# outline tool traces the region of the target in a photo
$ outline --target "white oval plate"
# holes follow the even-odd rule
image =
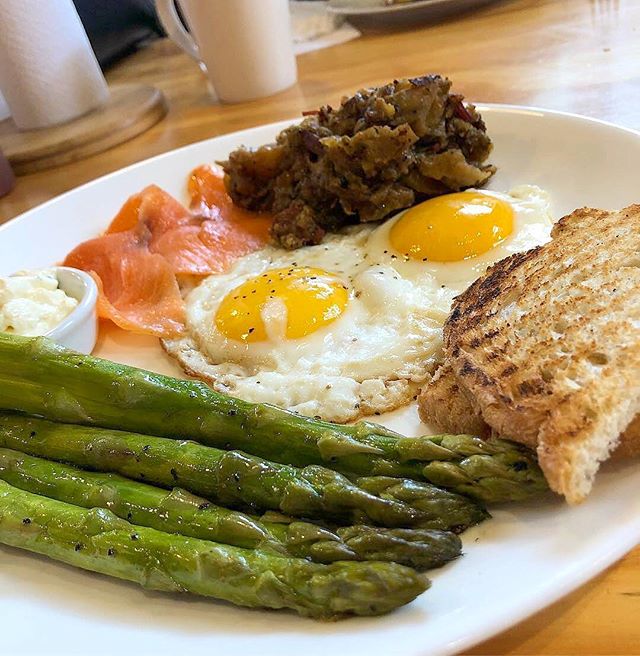
[[[616,561],[640,541],[640,470],[634,462],[604,468],[588,501],[574,509],[556,501],[494,510],[494,519],[464,534],[464,557],[433,574],[434,587],[409,606],[386,617],[319,624],[290,614],[246,610],[202,599],[145,592],[136,586],[70,568],[15,549],[0,548],[0,608],[3,653],[91,654],[227,654],[273,656],[321,656],[332,653],[354,656],[420,656],[457,652],[495,634],[563,596]],[[584,205],[614,209],[638,201],[636,172],[640,169],[640,133],[578,116],[528,108],[491,105],[480,107],[495,145],[492,161],[500,168],[490,186],[501,191],[522,183],[538,184],[550,192],[556,217]],[[256,128],[194,144],[127,168],[79,188],[30,211],[0,228],[0,274],[57,263],[78,242],[103,230],[127,196],[154,182],[183,199],[187,175],[196,165],[222,158],[238,144],[258,145],[271,139],[284,124]],[[154,340],[109,329],[101,334],[97,354],[164,372],[179,373]],[[385,417],[383,422],[410,435],[424,432],[413,406]]]
[[[354,23],[357,27],[374,29],[379,28],[406,26],[423,22],[436,20],[468,11],[494,0],[416,0],[404,3],[391,5],[385,5],[383,0],[330,0],[328,7],[329,12],[338,15],[344,16]]]

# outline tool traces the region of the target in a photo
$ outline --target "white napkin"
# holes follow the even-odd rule
[[[327,8],[329,3],[325,1],[318,1],[290,0],[289,4],[292,21],[292,32],[294,44],[294,51],[297,55],[343,43],[361,36],[359,31],[344,21],[342,17],[329,13]]]
[[[72,0],[0,0],[0,89],[5,97],[16,125],[23,130],[46,127],[73,119],[106,102],[109,93],[106,83],[74,6]]]
[[[343,23],[340,27],[328,33],[316,37],[308,41],[303,41],[294,43],[294,51],[296,55],[302,54],[316,50],[325,48],[347,42],[361,36],[361,32],[348,23]]]

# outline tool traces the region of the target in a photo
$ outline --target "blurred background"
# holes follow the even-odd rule
[[[121,59],[165,34],[157,16],[154,0],[118,0],[115,10],[113,0],[73,0],[98,60],[103,70]]]

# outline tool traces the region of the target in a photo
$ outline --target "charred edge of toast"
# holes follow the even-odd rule
[[[515,271],[536,258],[542,247],[538,246],[525,252],[513,254],[490,267],[484,275],[473,283],[455,299],[453,309],[444,325],[444,343],[447,348],[453,347],[453,356],[457,357],[459,346],[456,339],[460,331],[476,327],[482,323],[488,315],[491,302],[497,299],[509,298],[510,292],[517,291],[515,284],[509,284],[508,279]],[[486,332],[483,336],[483,340],[489,340],[498,335],[496,329]],[[477,348],[482,342],[475,338],[473,346]]]

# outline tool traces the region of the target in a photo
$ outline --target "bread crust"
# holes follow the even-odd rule
[[[472,398],[461,387],[449,362],[445,361],[439,368],[434,376],[421,391],[418,397],[418,410],[421,419],[437,432],[456,434],[466,433],[486,438],[491,436],[504,437],[494,432],[484,420],[480,411],[474,407]],[[640,415],[637,415],[621,436],[620,441],[611,458],[620,460],[640,455]],[[537,438],[535,443],[517,438],[511,438],[532,448],[537,448]]]
[[[421,420],[426,423],[437,432],[457,434],[470,434],[482,437],[489,437],[492,430],[482,418],[481,413],[474,408],[472,401],[460,386],[450,364],[446,361],[436,372],[432,379],[421,391],[418,397],[418,409]]]

